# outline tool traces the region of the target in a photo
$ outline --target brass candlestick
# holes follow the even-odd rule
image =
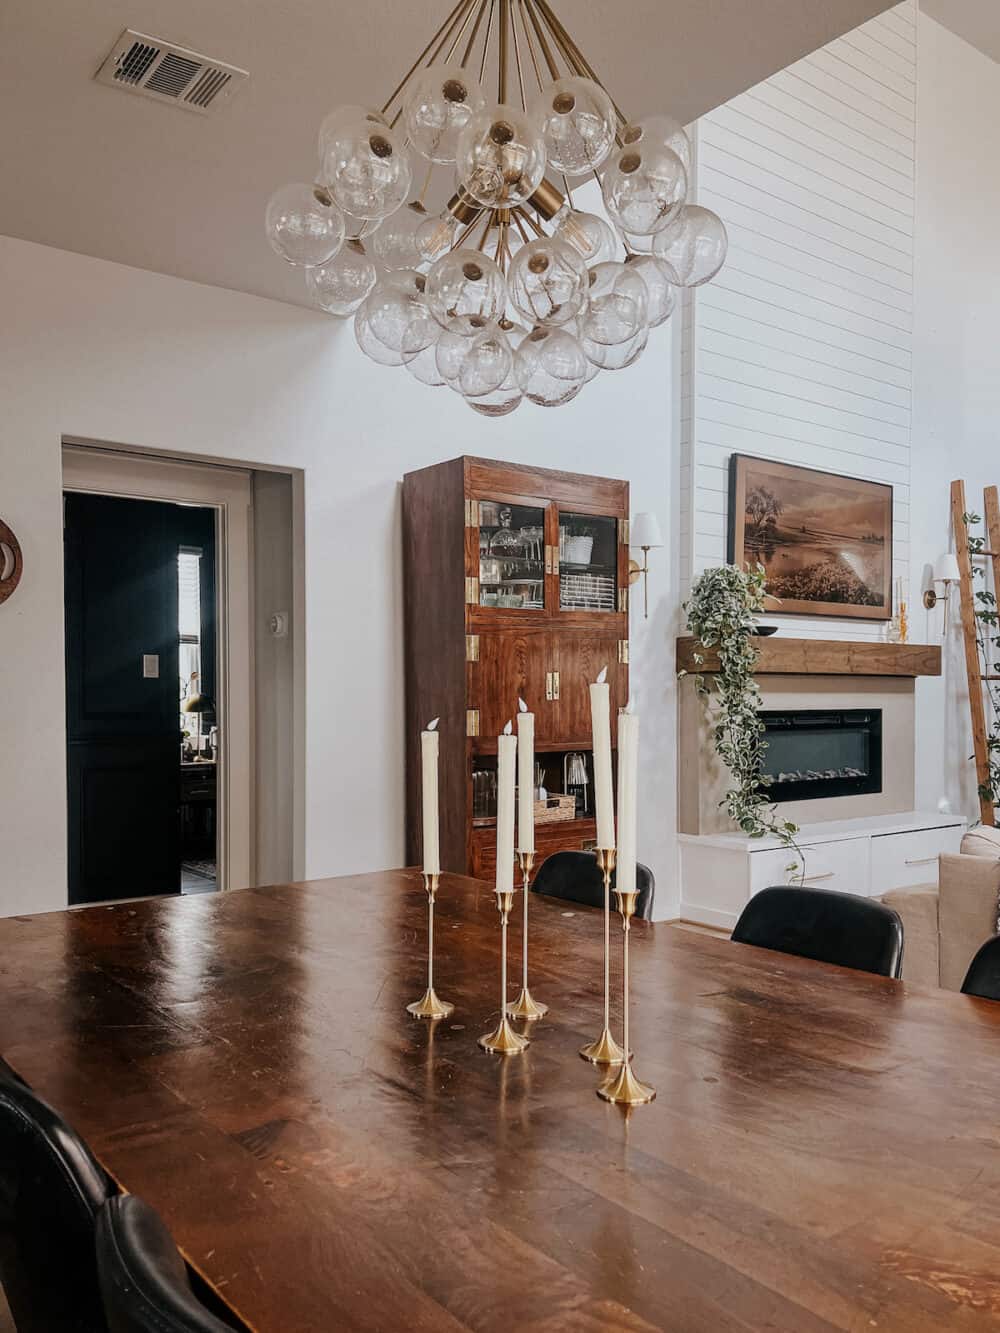
[[[527,1038],[519,1034],[511,1027],[506,1013],[507,1001],[507,933],[509,916],[514,896],[513,891],[504,891],[496,890],[496,896],[501,922],[501,956],[500,1023],[494,1031],[479,1038],[478,1044],[485,1050],[495,1053],[508,1054],[521,1053],[530,1043]]]
[[[623,1042],[625,1051],[630,1053],[619,1071],[597,1089],[597,1095],[607,1101],[627,1106],[632,1106],[650,1102],[657,1096],[654,1088],[639,1081],[632,1072],[629,1042],[629,955],[630,921],[635,912],[638,895],[637,891],[622,891],[615,889],[617,906],[622,918],[623,938]]]
[[[604,886],[604,1023],[602,1032],[599,1038],[580,1049],[579,1053],[582,1058],[596,1064],[618,1065],[623,1063],[625,1058],[623,1050],[613,1038],[610,1032],[610,881],[615,865],[616,853],[613,849],[596,849],[597,863],[603,874]]]
[[[522,961],[522,988],[517,1000],[507,1006],[506,1011],[509,1017],[534,1022],[548,1012],[548,1006],[535,1001],[531,995],[528,984],[528,909],[529,887],[534,861],[534,852],[518,852],[522,876],[523,888]]]
[[[437,873],[424,873],[424,884],[428,899],[428,982],[426,991],[421,999],[406,1006],[409,1013],[418,1018],[438,1019],[450,1015],[454,1009],[454,1005],[439,999],[435,993],[433,980],[434,944],[434,905],[440,877]]]

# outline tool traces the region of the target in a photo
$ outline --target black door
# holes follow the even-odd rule
[[[78,903],[180,890],[179,801],[180,764],[179,741],[177,526],[181,508],[167,503],[68,493],[65,497],[65,580],[68,766],[69,902]]]

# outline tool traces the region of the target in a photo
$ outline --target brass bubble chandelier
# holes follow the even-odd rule
[[[663,112],[629,120],[621,111],[546,0],[459,0],[380,110],[344,105],[331,110],[319,130],[319,169],[315,183],[283,186],[268,201],[265,224],[268,241],[282,259],[303,269],[312,302],[334,316],[351,317],[360,349],[380,365],[400,367],[427,386],[449,386],[483,416],[506,416],[526,400],[545,407],[567,404],[601,371],[623,370],[640,358],[651,330],[671,317],[678,287],[695,287],[715,277],[727,255],[727,231],[716,214],[688,201],[692,145],[681,124]],[[606,217],[576,208],[572,189],[587,177],[599,181]],[[446,174],[444,208],[427,207]]]

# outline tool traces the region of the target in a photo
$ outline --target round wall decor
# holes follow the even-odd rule
[[[19,543],[12,530],[0,518],[0,605],[12,595],[19,583],[23,569],[23,558]]]

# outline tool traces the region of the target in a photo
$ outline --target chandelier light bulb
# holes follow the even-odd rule
[[[493,260],[478,250],[461,248],[444,255],[433,264],[427,274],[426,297],[428,307],[441,326],[461,332],[466,326],[462,317],[475,316],[488,322],[498,320],[503,316],[507,302],[507,286],[502,272]]]
[[[328,313],[340,317],[346,317],[355,313],[375,284],[377,277],[375,266],[360,248],[348,242],[329,264],[305,269],[306,285],[313,303]]]
[[[602,178],[602,191],[606,209],[623,231],[646,235],[662,230],[675,218],[685,201],[687,189],[687,175],[681,159],[673,149],[660,145],[636,144],[623,147],[613,156]]]
[[[293,184],[282,187],[272,195],[265,212],[265,233],[270,246],[280,257],[293,266],[309,268],[325,264],[337,254],[344,240],[345,226],[343,214],[332,204],[324,189],[304,184]]]
[[[513,368],[513,353],[505,333],[496,322],[489,324],[468,341],[457,379],[457,388],[465,398],[478,398],[494,392],[508,379]]]
[[[526,397],[536,405],[550,407],[564,405],[578,395],[587,379],[587,360],[579,339],[565,330],[537,328],[521,344],[516,354],[516,375]]]
[[[607,346],[614,346],[631,340],[647,325],[648,301],[644,279],[630,267],[616,261],[598,265],[590,271],[590,302],[588,311],[581,321],[581,333],[584,340]]]
[[[600,216],[566,207],[554,220],[555,225],[554,236],[565,243],[577,252],[587,265],[610,261],[620,254],[620,247],[614,232],[608,223]]]
[[[577,251],[556,238],[545,237],[531,241],[520,249],[510,265],[507,280],[511,303],[516,311],[531,325],[556,326],[565,324],[579,313],[588,298],[589,279],[586,266]]]
[[[647,299],[647,322],[650,328],[661,326],[671,315],[675,306],[675,287],[671,280],[671,270],[667,264],[653,255],[630,256],[626,263],[627,270],[631,273],[638,273],[645,283]]]
[[[542,131],[549,166],[569,176],[585,175],[600,168],[614,148],[617,125],[617,117],[610,97],[595,81],[579,77],[567,77],[555,81],[542,90],[532,105],[530,113]]]
[[[470,119],[457,141],[456,164],[459,181],[466,192],[483,207],[507,207],[525,203],[540,185],[544,175],[546,161],[545,144],[540,130],[530,117],[508,105],[497,105],[480,111]]]
[[[336,204],[355,218],[383,219],[396,211],[406,199],[411,183],[411,166],[402,140],[393,130],[366,120],[357,120],[338,127],[329,135],[322,168],[324,180]]]
[[[411,146],[429,161],[439,164],[455,164],[459,136],[474,115],[485,107],[486,101],[481,88],[469,72],[456,63],[431,66],[419,72],[410,84],[403,105],[403,120]]]
[[[691,179],[693,158],[690,139],[680,122],[666,113],[654,113],[630,122],[624,129],[621,136],[623,146],[631,146],[637,144],[666,146],[676,153],[683,163],[688,179]]]
[[[711,210],[693,204],[684,206],[673,223],[655,238],[654,253],[667,269],[670,281],[677,286],[690,288],[700,286],[715,277],[724,264],[728,250],[728,235],[722,220]]]
[[[343,128],[359,122],[364,122],[388,128],[388,122],[382,112],[356,104],[346,104],[335,107],[324,119],[321,124],[318,137],[318,147],[319,161],[322,167],[325,158],[329,141]]]

